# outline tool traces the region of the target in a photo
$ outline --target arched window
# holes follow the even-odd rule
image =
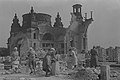
[[[45,35],[44,33],[42,40],[48,40],[53,41],[54,39],[53,35],[49,34],[51,33],[46,33]]]

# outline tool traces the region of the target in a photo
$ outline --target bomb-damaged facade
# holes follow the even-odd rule
[[[20,54],[18,55],[22,56],[26,55],[27,50],[28,52],[29,47],[33,47],[36,51],[39,48],[41,48],[45,50],[51,47],[53,47],[56,49],[57,53],[62,54],[67,53],[68,49],[75,46],[79,53],[83,50],[87,51],[87,31],[89,24],[93,21],[92,16],[92,11],[91,14],[91,18],[87,19],[87,13],[85,14],[85,18],[84,20],[82,16],[81,9],[82,5],[78,4],[74,4],[76,5],[73,5],[73,12],[70,14],[72,15],[70,24],[68,28],[65,28],[62,23],[62,20],[59,13],[57,13],[57,15],[55,19],[54,25],[52,27],[51,22],[51,15],[43,13],[36,13],[33,8],[32,6],[31,9],[29,13],[23,15],[22,18],[23,16],[22,26],[20,25],[19,20],[16,14],[15,15],[13,19],[13,22],[11,26],[10,36],[8,39],[8,44],[7,42],[8,48],[10,52],[11,53],[15,46],[16,47],[17,47]]]

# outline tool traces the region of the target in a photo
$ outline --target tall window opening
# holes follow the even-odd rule
[[[72,40],[70,40],[70,46],[73,47],[74,47],[74,41]]]
[[[34,32],[33,37],[35,40],[37,36],[36,37],[36,33],[35,34]]]
[[[36,43],[34,43],[33,45],[34,51],[36,48]]]
[[[64,48],[64,43],[61,43],[61,48]]]

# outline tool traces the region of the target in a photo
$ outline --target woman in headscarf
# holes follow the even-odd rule
[[[18,72],[19,64],[20,59],[19,54],[18,50],[17,52],[17,47],[15,47],[13,51],[11,56],[12,58],[12,63],[13,63],[12,67],[15,72]]]
[[[12,56],[12,61],[14,61],[18,58],[19,54],[18,50],[17,52],[17,47],[15,47],[12,53],[11,58]]]
[[[67,65],[69,69],[73,69],[77,66],[78,60],[76,54],[77,56],[76,49],[75,48],[71,48],[70,50],[69,48],[69,52],[67,56]]]

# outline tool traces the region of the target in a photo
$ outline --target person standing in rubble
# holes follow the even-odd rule
[[[78,63],[77,55],[77,51],[75,47],[72,48],[73,58],[74,58],[73,61],[74,59],[74,64],[72,69],[75,69],[77,67]]]
[[[76,48],[71,48],[70,47],[69,52],[67,56],[68,60],[67,58],[67,63],[68,65],[67,66],[71,69],[75,69],[76,68],[78,64],[77,53]]]
[[[28,65],[31,71],[30,74],[35,73],[36,62],[35,61],[35,56],[36,54],[33,48],[31,46],[27,54],[28,61]]]
[[[51,75],[55,75],[55,71],[56,61],[56,56],[55,58],[56,50],[53,48],[50,49],[51,55],[51,62],[52,68]]]
[[[97,51],[95,50],[95,46],[93,46],[93,50],[92,48],[90,54],[91,52],[91,56],[90,67],[92,67],[96,68],[97,66]]]
[[[17,51],[17,47],[15,47],[13,51],[11,57],[13,62],[14,61],[15,61],[18,56],[19,56],[19,52]]]
[[[46,72],[46,75],[44,76],[49,77],[51,73],[51,59],[50,50],[48,50],[44,58],[43,59],[43,64],[42,62],[43,70],[44,71]]]
[[[19,56],[19,52],[17,51],[17,47],[15,47],[12,53],[11,57],[12,61],[11,59],[13,65],[12,66],[13,71],[14,69],[14,72],[18,72],[19,66],[20,57]]]

